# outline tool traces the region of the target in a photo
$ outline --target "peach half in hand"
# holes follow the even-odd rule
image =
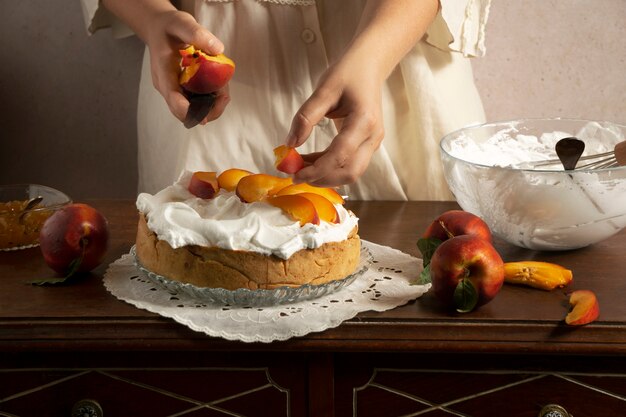
[[[267,174],[252,174],[241,178],[238,183],[235,190],[237,195],[242,201],[250,203],[263,200],[274,195],[280,190],[292,184],[292,179],[278,177]]]
[[[334,189],[330,188],[318,187],[305,183],[299,183],[297,184],[293,184],[286,187],[279,191],[276,195],[288,195],[304,193],[312,193],[320,195],[324,197],[334,204],[344,204],[344,199]]]
[[[231,168],[221,172],[217,178],[217,180],[220,188],[222,188],[228,191],[234,191],[237,186],[242,177],[254,174],[251,172],[246,170],[235,168]]]
[[[269,204],[279,208],[289,215],[295,220],[299,221],[301,226],[302,226],[308,223],[316,224],[320,224],[320,219],[313,203],[306,198],[300,195],[286,195],[282,196],[277,196],[271,197],[266,200]]]
[[[232,77],[235,69],[235,63],[229,58],[223,54],[213,56],[207,54],[193,46],[190,46],[185,49],[178,52],[182,55],[181,64],[182,70],[179,76],[179,84],[186,90],[192,93],[201,94],[207,94],[212,93],[224,87]]]
[[[216,172],[195,171],[192,175],[188,188],[189,192],[190,192],[197,197],[205,199],[211,199],[219,190],[219,185],[217,179]]]
[[[302,157],[295,148],[283,145],[277,147],[273,150],[275,157],[275,167],[280,171],[289,174],[294,174],[304,167],[304,161]]]
[[[569,303],[572,307],[571,311],[566,315],[565,320],[566,324],[574,326],[587,324],[597,319],[599,315],[599,304],[597,298],[593,292],[589,290],[576,290],[569,295]]]
[[[331,223],[338,223],[340,219],[337,211],[334,205],[326,198],[318,194],[312,193],[302,193],[298,194],[294,194],[294,195],[303,197],[310,201],[314,206],[317,212],[319,219]]]

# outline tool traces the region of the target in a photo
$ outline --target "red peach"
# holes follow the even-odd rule
[[[233,61],[222,53],[215,56],[209,55],[200,50],[191,46],[186,49],[180,51],[182,58],[181,62],[182,70],[179,79],[179,84],[187,91],[198,94],[207,94],[212,93],[224,87],[230,81],[235,69],[235,65]]]
[[[435,296],[446,306],[452,306],[461,312],[469,311],[492,300],[500,290],[504,281],[504,263],[499,254],[489,242],[475,235],[461,235],[446,240],[437,247],[430,261],[430,275]]]
[[[479,217],[469,212],[461,210],[451,210],[445,212],[432,222],[425,232],[422,238],[436,238],[442,241],[446,241],[450,237],[446,231],[450,232],[453,236],[466,235],[474,235],[480,237],[488,242],[492,242],[492,237],[491,232],[487,224]]]
[[[91,206],[84,204],[75,203],[60,209],[45,221],[40,233],[40,247],[46,263],[54,270],[60,274],[66,274],[72,272],[86,272],[90,271],[101,263],[108,247],[109,232],[107,220],[101,213]],[[80,262],[78,266],[73,264]]]

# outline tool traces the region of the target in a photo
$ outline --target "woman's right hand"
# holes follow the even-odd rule
[[[197,23],[194,17],[185,12],[174,10],[168,10],[157,14],[145,32],[144,40],[149,49],[151,72],[154,86],[164,98],[172,114],[180,120],[184,122],[189,106],[189,102],[183,93],[178,81],[180,70],[180,57],[179,50],[190,44],[212,56],[223,52],[224,46],[221,41],[205,28]],[[227,85],[217,92],[217,96],[214,106],[200,124],[204,125],[210,121],[217,119],[223,112],[230,99]]]

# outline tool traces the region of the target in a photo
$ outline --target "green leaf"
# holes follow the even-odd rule
[[[458,312],[462,313],[466,313],[472,311],[476,307],[478,300],[478,293],[475,287],[472,282],[468,279],[465,278],[460,281],[455,289],[453,297],[455,306]]]
[[[418,282],[421,285],[428,284],[432,282],[431,276],[430,273],[430,265],[426,265],[423,269],[420,274]]]
[[[48,278],[37,280],[29,281],[28,284],[41,286],[46,285],[53,285],[65,283],[77,273],[79,268],[82,263],[85,254],[87,243],[84,237],[81,241],[81,246],[82,248],[81,255],[70,263],[67,274],[63,277],[53,278]]]
[[[420,238],[417,243],[418,248],[422,254],[424,267],[427,267],[430,263],[432,256],[437,248],[443,241],[437,238],[432,237],[430,238]]]

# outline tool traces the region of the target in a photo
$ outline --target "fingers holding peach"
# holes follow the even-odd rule
[[[189,101],[189,106],[184,121],[185,128],[192,128],[199,123],[204,124],[219,117],[230,100],[227,85],[233,75],[235,68],[234,62],[224,54],[212,55],[207,54],[193,46],[190,46],[179,52],[182,57],[180,62],[181,70],[179,77],[179,83]]]

